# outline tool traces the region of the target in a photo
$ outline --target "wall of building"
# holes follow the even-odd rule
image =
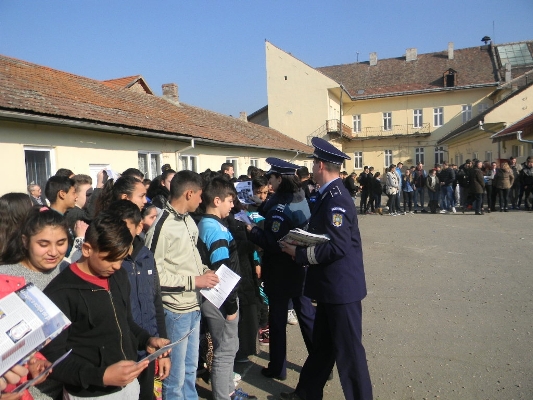
[[[196,144],[195,148],[188,148],[191,141],[176,141],[128,136],[57,126],[0,121],[0,140],[2,151],[0,167],[4,173],[0,191],[0,195],[13,191],[26,192],[27,183],[26,178],[25,149],[32,150],[40,149],[50,151],[51,170],[52,174],[60,168],[67,168],[77,173],[95,175],[90,166],[105,165],[117,173],[131,167],[138,167],[138,152],[148,152],[161,154],[161,165],[168,163],[176,170],[181,170],[180,155],[197,156],[199,173],[208,168],[218,171],[227,158],[238,158],[237,174],[246,174],[251,159],[258,159],[258,167],[267,171],[269,167],[265,160],[268,156],[289,160],[297,154],[293,152],[231,146]],[[306,158],[300,155],[294,162],[298,163]]]
[[[329,118],[329,100],[328,89],[338,87],[337,83],[289,54],[279,49],[266,41],[267,92],[268,96],[268,110],[269,126],[295,139],[307,144],[307,137],[326,123]]]

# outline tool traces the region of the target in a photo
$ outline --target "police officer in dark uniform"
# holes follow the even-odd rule
[[[265,160],[271,165],[271,169],[266,174],[275,192],[268,200],[261,205],[257,211],[264,217],[264,230],[257,227],[249,228],[249,239],[264,250],[262,261],[262,278],[264,282],[265,291],[269,300],[269,345],[270,361],[267,368],[263,368],[261,372],[265,377],[286,380],[286,350],[287,346],[286,333],[287,316],[289,299],[292,299],[294,308],[296,312],[303,338],[309,353],[311,349],[315,310],[309,298],[303,296],[303,286],[306,269],[296,264],[290,256],[282,252],[278,242],[282,238],[292,229],[298,228],[306,229],[311,213],[299,179],[295,174],[299,166],[279,159],[270,157]]]
[[[313,336],[312,350],[303,366],[298,384],[294,392],[281,394],[282,399],[302,399],[307,400],[322,399],[324,385],[336,361],[342,387],[346,399],[372,399],[372,389],[365,352],[362,342],[362,312],[361,301],[367,294],[364,271],[361,240],[354,202],[338,177],[342,162],[349,157],[324,140],[316,137],[311,141],[315,149],[313,156],[313,177],[320,186],[319,194],[309,222],[309,232],[317,234],[326,234],[330,238],[328,242],[305,248],[282,242],[282,250],[295,258],[296,264],[309,266],[305,283],[304,295],[317,300],[317,306]]]

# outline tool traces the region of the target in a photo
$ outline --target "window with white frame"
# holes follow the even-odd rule
[[[354,168],[357,169],[362,169],[363,167],[363,152],[355,152],[354,155]]]
[[[234,177],[238,177],[239,176],[238,171],[238,159],[236,158],[226,158],[226,163],[229,163],[233,165],[234,171]]]
[[[250,161],[250,165],[255,167],[258,168],[259,168],[259,159],[255,158],[251,158]]]
[[[423,123],[423,114],[422,109],[417,109],[413,110],[413,127],[416,128],[421,128]]]
[[[155,178],[161,174],[161,153],[157,152],[138,152],[138,169],[143,172],[146,178],[151,180]]]
[[[181,165],[181,169],[183,170],[187,170],[195,172],[198,172],[198,160],[197,156],[187,155],[183,155],[180,157]]]
[[[478,114],[480,114],[487,110],[489,107],[489,105],[485,103],[479,103],[478,106]]]
[[[424,155],[424,148],[422,147],[418,147],[416,148],[415,149],[415,160],[416,164],[420,163],[425,164]]]
[[[511,155],[516,158],[517,157],[522,157],[524,154],[524,146],[522,145],[512,145],[511,150]]]
[[[384,159],[385,167],[388,167],[393,163],[392,150],[384,150]]]
[[[443,125],[443,107],[438,107],[433,109],[433,116],[434,118],[433,123],[434,127],[439,127]]]
[[[472,105],[462,105],[462,122],[463,124],[470,120],[472,117]]]
[[[37,184],[42,187],[43,193],[48,178],[53,175],[52,171],[56,170],[53,164],[53,158],[52,154],[53,148],[24,146],[26,174],[27,185],[32,184]]]
[[[390,112],[384,112],[383,115],[383,130],[385,131],[392,130],[392,113]]]
[[[444,148],[442,147],[435,147],[435,164],[442,164],[444,161]]]
[[[492,162],[493,161],[492,156],[492,151],[486,151],[485,154],[485,160],[489,162]]]
[[[353,132],[361,132],[361,115],[353,115]]]

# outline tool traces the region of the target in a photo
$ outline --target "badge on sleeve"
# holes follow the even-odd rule
[[[342,226],[343,220],[343,215],[338,213],[334,213],[332,217],[332,222],[335,227],[339,227]]]
[[[278,221],[274,221],[272,225],[272,229],[271,227],[272,232],[278,233],[277,232],[279,231],[280,227],[280,222]]]

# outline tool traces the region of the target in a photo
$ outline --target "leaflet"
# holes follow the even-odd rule
[[[255,204],[253,200],[252,199],[253,195],[252,182],[250,181],[243,181],[241,182],[234,182],[234,186],[237,192],[237,195],[240,202],[244,204]]]
[[[0,299],[0,376],[12,367],[43,347],[47,341],[56,337],[60,332],[71,324],[69,320],[53,302],[41,291],[31,283],[30,283],[20,289]]]
[[[15,393],[21,392],[31,386],[40,379],[44,376],[57,365],[61,362],[71,353],[72,349],[66,353],[58,359],[37,376],[21,385],[15,388],[12,392]]]
[[[220,308],[223,303],[229,295],[240,279],[240,276],[227,267],[226,265],[222,264],[215,273],[219,278],[219,283],[215,287],[208,289],[201,289],[200,293],[216,307]]]
[[[324,243],[330,240],[327,235],[319,235],[307,232],[299,228],[292,230],[286,235],[277,242],[283,241],[294,245],[307,247],[316,245],[322,243]]]

